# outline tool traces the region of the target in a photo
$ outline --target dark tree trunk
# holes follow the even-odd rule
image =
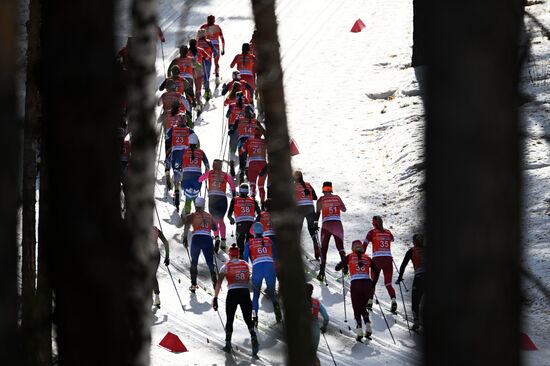
[[[29,0],[29,19],[27,23],[27,67],[26,80],[23,161],[23,185],[22,196],[23,200],[22,231],[22,318],[21,326],[23,337],[24,354],[30,364],[36,364],[33,360],[37,354],[36,344],[37,338],[34,322],[34,313],[36,309],[35,295],[36,287],[36,164],[37,128],[39,109],[38,75],[40,24],[40,0]]]
[[[54,318],[56,326],[59,365],[142,365],[139,361],[143,357],[142,318],[136,318],[135,282],[142,269],[131,250],[131,240],[120,216],[119,150],[117,136],[120,114],[120,75],[116,72],[113,22],[114,6],[113,1],[90,2],[81,0],[66,1],[52,0],[43,4],[42,19],[43,23],[41,43],[42,55],[41,84],[43,120],[44,160],[48,170],[43,179],[47,187],[41,199],[47,206],[47,214],[43,219],[43,243],[47,249],[47,265],[55,298]]]
[[[469,0],[455,3],[432,1],[429,8],[430,30],[428,54],[426,154],[427,158],[427,258],[428,269],[425,327],[425,365],[519,365],[519,279],[520,239],[519,218],[520,194],[518,114],[518,83],[520,67],[518,53],[519,30],[523,13],[520,0],[512,1],[491,0],[483,1]]]
[[[2,159],[0,166],[0,308],[0,365],[16,365],[19,345],[18,330],[18,293],[17,270],[18,253],[16,233],[17,221],[17,210],[20,198],[18,183],[19,179],[20,131],[19,126],[20,122],[17,117],[17,105],[15,77],[16,73],[16,48],[17,20],[16,1],[8,0],[0,2],[0,106],[0,155]]]
[[[416,67],[424,65],[426,62],[426,58],[428,35],[429,7],[428,9],[429,0],[413,0],[413,41],[411,67]]]
[[[296,207],[290,159],[289,137],[287,125],[277,29],[277,24],[273,0],[252,0],[252,4],[257,31],[259,89],[266,118],[266,135],[268,155],[270,164],[270,192],[273,199],[272,210],[273,223],[277,234],[277,250],[280,256],[280,270],[281,292],[284,303],[285,331],[288,353],[287,365],[312,365],[314,357],[311,339],[311,311],[307,306],[305,290],[305,280],[300,243],[300,221]]]
[[[132,148],[129,164],[128,185],[128,206],[127,216],[130,230],[133,240],[131,251],[135,257],[136,282],[132,294],[132,307],[128,309],[135,320],[136,344],[142,343],[141,351],[146,356],[141,359],[147,362],[151,338],[150,329],[150,314],[153,285],[152,280],[156,266],[154,253],[152,228],[153,218],[155,174],[155,148],[157,140],[155,121],[155,70],[156,46],[157,2],[153,0],[134,0],[131,8],[133,41],[130,50],[127,91],[128,95],[129,124]]]

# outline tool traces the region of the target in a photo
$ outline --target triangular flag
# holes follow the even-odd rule
[[[520,349],[526,351],[533,351],[538,350],[538,349],[534,343],[526,333],[520,332]]]
[[[187,349],[181,341],[178,336],[170,332],[168,332],[158,345],[160,346],[168,350],[168,351],[177,353],[182,352],[187,352],[188,350]]]
[[[299,149],[294,139],[292,138],[291,137],[290,144],[290,152],[291,156],[294,156],[300,154]]]
[[[354,24],[351,29],[351,32],[356,33],[361,32],[366,26],[361,19],[358,19]]]

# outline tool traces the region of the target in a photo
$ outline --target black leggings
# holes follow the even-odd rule
[[[236,224],[237,245],[239,249],[240,254],[240,258],[242,259],[244,251],[244,247],[245,241],[253,237],[250,233],[250,229],[253,223],[253,221],[244,221]]]
[[[242,312],[243,318],[249,330],[253,330],[252,313],[252,303],[250,297],[250,291],[246,288],[239,288],[235,289],[229,289],[226,299],[226,313],[227,317],[226,324],[226,333],[230,335],[233,331],[233,324],[236,311],[238,306],[240,306]]]
[[[312,238],[313,247],[316,257],[320,256],[319,245],[317,233],[314,223],[316,220],[316,213],[313,205],[304,205],[302,206],[298,206],[298,211],[301,216],[301,220],[300,221],[303,226],[303,220],[306,219],[307,221],[307,225],[309,233]]]
[[[414,276],[412,288],[412,307],[413,315],[415,319],[419,319],[420,314],[419,311],[420,303],[422,299],[424,291],[425,285],[424,273],[421,273]]]
[[[369,323],[369,315],[366,306],[369,299],[373,290],[373,282],[369,279],[357,279],[351,281],[350,290],[353,310],[354,312],[354,318],[356,322],[356,327],[359,328],[362,326],[362,318],[365,323]]]

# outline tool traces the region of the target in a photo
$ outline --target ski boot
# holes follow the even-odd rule
[[[373,304],[373,300],[372,298],[368,300],[367,305],[366,307],[368,311],[372,311]]]
[[[358,326],[356,329],[356,341],[361,342],[362,342],[363,334],[363,332],[361,326]]]
[[[215,88],[217,89],[219,86],[221,82],[219,76],[219,74],[216,74],[215,77]]]
[[[282,314],[280,309],[280,305],[277,303],[275,304],[274,305],[274,311],[276,319],[276,322],[279,323],[282,321]]]
[[[155,308],[160,308],[161,304],[159,294],[155,294],[154,297],[153,306],[157,307]]]
[[[224,347],[222,348],[225,352],[230,353],[232,352],[231,339],[232,333],[230,333],[226,332],[226,343]]]
[[[230,161],[229,166],[230,164],[230,174],[232,178],[235,178],[236,175],[235,170],[235,166],[234,161]]]
[[[177,211],[179,212],[180,202],[180,194],[179,190],[176,190],[175,192],[174,203]]]
[[[317,276],[317,279],[321,282],[325,282],[325,273],[324,268],[321,268]]]
[[[372,331],[371,324],[370,322],[366,322],[365,325],[365,337],[370,339],[370,338],[372,335]]]
[[[258,326],[259,320],[258,316],[253,316],[252,319],[254,328],[257,328]]]
[[[218,254],[219,252],[220,244],[220,240],[219,236],[215,236],[215,240],[214,249],[215,254]]]
[[[257,337],[256,332],[252,330],[251,333],[251,339],[252,349],[252,353],[254,357],[258,357],[257,356],[259,349],[259,345]]]
[[[391,301],[391,306],[390,310],[392,312],[390,313],[397,314],[397,303],[396,298],[392,298]]]
[[[168,170],[169,171],[165,171],[165,175],[166,185],[167,189],[170,190],[172,189],[172,183],[170,177],[170,171]]]
[[[196,285],[191,285],[189,288],[190,292],[194,294],[196,293],[196,289],[199,287]]]
[[[205,99],[207,102],[211,99],[212,95],[211,91],[210,89],[206,89],[204,94],[205,98]]]
[[[224,238],[222,238],[220,243],[220,247],[222,251],[226,251],[227,247],[226,243],[226,239]]]
[[[349,271],[349,269],[347,265],[345,265],[342,270],[343,271],[343,275],[346,276],[348,275]]]

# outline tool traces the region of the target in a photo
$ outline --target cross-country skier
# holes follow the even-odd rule
[[[344,232],[341,220],[341,212],[346,212],[346,207],[339,196],[333,194],[332,186],[332,182],[324,182],[322,188],[323,192],[323,196],[318,199],[316,212],[317,221],[322,213],[321,241],[321,261],[319,273],[317,277],[319,281],[325,281],[325,273],[326,257],[331,236],[334,236],[335,245],[342,260],[345,256],[345,253],[343,245],[344,236]],[[347,275],[347,270],[345,267],[344,271]]]
[[[398,278],[395,284],[399,284],[403,279],[404,272],[409,260],[412,260],[414,271],[414,276],[412,288],[412,299],[413,325],[412,330],[418,330],[420,326],[420,305],[424,293],[425,283],[425,274],[426,270],[424,264],[424,239],[422,234],[415,234],[412,239],[414,246],[407,251],[401,264]]]
[[[171,141],[171,147],[170,160],[173,173],[173,181],[175,193],[174,202],[177,210],[179,213],[180,197],[181,183],[183,179],[184,166],[183,156],[184,158],[184,152],[190,145],[190,135],[197,137],[194,131],[185,125],[181,119],[179,125],[171,128],[168,134],[168,137]],[[197,142],[198,138],[196,138]]]
[[[160,97],[157,104],[162,106],[162,111],[158,118],[157,123],[165,125],[166,121],[166,117],[170,112],[175,103],[178,103],[181,112],[185,112],[185,106],[186,101],[182,94],[177,91],[177,86],[173,79],[167,79],[165,85],[167,90]]]
[[[159,87],[159,91],[165,90],[167,86],[166,83],[170,80],[174,81],[176,85],[176,91],[183,95],[183,103],[180,107],[185,107],[185,111],[189,118],[191,118],[192,106],[194,102],[194,97],[193,85],[189,83],[189,81],[180,76],[180,69],[177,65],[173,65],[169,70],[170,76],[161,83]]]
[[[204,49],[197,46],[197,39],[189,39],[189,55],[193,58],[194,62],[194,73],[195,89],[196,101],[200,102],[201,93],[203,82],[203,61],[211,56],[207,53]]]
[[[325,334],[330,319],[328,313],[323,305],[319,299],[312,297],[314,287],[311,283],[306,283],[305,288],[306,293],[306,297],[310,304],[312,315],[311,329],[312,337],[312,342],[314,351],[316,356],[319,343],[321,333]],[[321,327],[319,327],[319,312],[323,319]],[[317,364],[319,364],[319,361],[317,357]]]
[[[218,55],[218,51],[214,45],[212,44],[211,40],[206,37],[206,32],[204,29],[200,29],[197,33],[197,46],[202,49],[207,53],[208,57],[204,57],[202,61],[202,75],[204,84],[205,92],[205,97],[207,101],[212,97],[212,93],[210,89],[210,80],[212,61],[212,56],[217,57]]]
[[[236,67],[240,73],[242,79],[246,80],[254,90],[257,87],[255,82],[256,76],[256,72],[255,63],[256,57],[252,54],[249,53],[250,47],[249,43],[242,43],[242,53],[236,55],[230,65],[231,68]]]
[[[395,313],[397,309],[396,293],[392,285],[393,265],[393,260],[391,252],[391,242],[394,241],[394,237],[390,231],[384,228],[382,217],[377,215],[372,218],[373,229],[369,231],[363,243],[365,253],[369,242],[372,242],[372,254],[373,262],[377,265],[371,272],[373,282],[375,287],[381,271],[383,271],[384,277],[384,283],[391,300],[391,312]],[[373,291],[367,306],[370,309],[372,309],[374,290]]]
[[[237,306],[241,307],[242,314],[251,336],[251,341],[253,353],[256,357],[259,347],[257,337],[252,319],[252,303],[250,299],[249,284],[250,273],[248,265],[245,261],[239,259],[239,250],[234,243],[228,252],[230,260],[219,270],[219,277],[215,287],[215,294],[211,305],[216,312],[218,309],[218,297],[224,278],[227,278],[228,286],[226,301],[226,344],[223,350],[229,353],[232,351],[231,341],[233,330],[233,324]]]
[[[260,292],[264,278],[267,286],[266,292],[272,301],[277,322],[280,322],[282,318],[280,307],[275,294],[275,290],[276,276],[273,257],[273,244],[269,238],[263,236],[263,225],[259,222],[255,222],[252,227],[254,238],[250,238],[245,244],[244,254],[243,257],[247,263],[249,259],[252,263],[253,307],[253,319],[255,326],[257,326],[259,316],[258,312],[259,308],[259,300]]]
[[[179,102],[174,102],[172,109],[166,117],[165,124],[165,163],[164,161],[165,169],[165,177],[167,189],[171,191],[172,185],[170,178],[170,173],[172,145],[172,141],[174,138],[177,149],[183,150],[186,145],[184,143],[187,139],[190,133],[194,132],[186,127],[187,117],[180,113]],[[174,127],[178,131],[175,133],[171,132]]]
[[[256,187],[258,187],[259,195],[261,204],[262,206],[266,198],[265,187],[265,176],[259,176],[259,173],[263,170],[267,163],[267,148],[265,139],[262,138],[262,130],[257,126],[254,131],[254,136],[246,140],[239,150],[240,154],[247,158],[247,179],[250,185],[251,191],[251,196],[255,198],[256,191]]]
[[[233,180],[229,174],[222,171],[222,161],[218,159],[215,159],[212,165],[212,169],[203,174],[199,179],[199,184],[206,180],[207,180],[208,198],[209,211],[216,223],[214,232],[215,238],[215,243],[214,250],[217,254],[220,247],[225,251],[226,247],[226,226],[224,222],[224,217],[227,211],[228,205],[226,194],[227,184],[229,184],[232,193],[232,197],[236,197],[236,188]]]
[[[335,270],[338,271],[349,266],[349,271],[351,276],[350,291],[356,326],[356,337],[357,341],[361,341],[363,336],[363,329],[362,324],[365,323],[365,332],[364,336],[369,339],[372,334],[372,330],[366,306],[373,290],[373,283],[369,275],[370,270],[374,270],[376,266],[368,255],[364,254],[361,240],[355,240],[352,244],[352,252],[346,255],[342,261],[336,265]]]
[[[249,239],[251,236],[249,231],[254,221],[255,216],[260,213],[260,208],[256,200],[249,196],[249,185],[243,182],[239,187],[239,195],[233,198],[230,203],[227,215],[231,225],[236,224],[237,245],[240,251],[240,258],[243,258],[244,246],[245,240]]]
[[[229,93],[225,99],[224,101],[224,105],[228,105],[229,106],[233,103],[237,103],[237,99],[242,93],[243,97],[243,100],[245,105],[251,104],[251,100],[246,92],[247,91],[243,91],[243,84],[240,82],[234,82],[231,88]],[[229,116],[229,114],[226,115]]]
[[[194,75],[195,63],[193,59],[189,53],[189,49],[187,45],[183,45],[179,47],[179,57],[176,58],[170,63],[169,68],[170,70],[176,64],[179,68],[180,73],[179,76],[185,79],[190,87],[189,89],[193,90],[194,80]]]
[[[299,212],[303,218],[300,221],[302,225],[305,218],[307,221],[307,225],[309,233],[312,239],[314,250],[315,259],[319,260],[320,256],[320,252],[318,236],[318,229],[317,216],[313,202],[313,201],[318,199],[315,191],[310,183],[304,181],[302,171],[295,171],[293,175],[295,186],[295,197]]]
[[[271,219],[271,210],[272,202],[271,198],[267,198],[264,203],[262,209],[260,213],[256,218],[256,222],[260,222],[264,229],[263,236],[270,239],[273,244],[275,243],[275,231],[274,231]],[[273,257],[275,262],[275,266],[276,272],[278,269],[278,263],[277,259],[278,259],[277,253],[275,245],[273,245]]]
[[[184,224],[183,244],[187,249],[188,245],[188,238],[189,226],[193,225],[193,231],[190,250],[191,262],[190,272],[191,276],[191,282],[190,291],[194,293],[197,288],[197,280],[198,270],[197,268],[199,255],[202,252],[210,271],[213,287],[216,286],[217,279],[216,270],[213,259],[213,243],[211,233],[214,229],[215,223],[211,215],[204,210],[205,204],[205,200],[201,197],[197,197],[195,204],[195,212],[185,217]]]
[[[242,79],[238,70],[234,70],[232,73],[232,81],[222,86],[222,90],[221,94],[225,96],[229,91],[233,91],[236,83],[241,84],[235,91],[239,90],[243,92],[245,99],[249,100],[252,104],[254,95],[254,90],[246,80]]]
[[[183,172],[182,181],[183,191],[186,199],[185,200],[184,212],[182,216],[189,214],[191,210],[191,205],[199,195],[202,185],[198,180],[202,173],[202,163],[205,167],[205,171],[209,171],[210,167],[209,162],[204,151],[198,147],[199,141],[197,135],[193,133],[189,137],[189,146],[183,152]]]
[[[153,304],[155,307],[160,308],[160,291],[158,281],[156,277],[156,273],[160,264],[161,255],[158,245],[159,237],[163,244],[165,252],[165,258],[164,262],[165,266],[168,266],[170,262],[169,244],[166,238],[161,230],[154,226],[153,229],[154,260],[156,264],[155,274],[153,280],[154,299]]]
[[[234,125],[237,120],[245,117],[245,109],[250,106],[246,103],[243,95],[240,91],[236,95],[236,101],[231,103],[228,108],[226,116],[228,119],[228,125],[227,129],[229,138],[229,148],[228,157],[230,168],[230,173],[232,177],[235,177],[235,157],[238,145],[239,136]]]
[[[253,109],[251,106],[247,106],[244,111],[245,117],[243,118],[238,118],[231,127],[230,133],[238,135],[237,146],[239,150],[239,182],[243,183],[246,170],[246,157],[245,150],[241,149],[245,142],[250,138],[252,138],[257,130],[261,135],[265,132],[255,117]]]
[[[216,54],[214,58],[215,68],[215,78],[216,88],[219,84],[219,58],[225,54],[225,41],[223,35],[222,29],[219,25],[215,23],[215,16],[210,14],[207,18],[207,23],[201,25],[200,29],[204,29],[206,32],[206,37],[209,39],[216,49]],[[220,49],[220,40],[221,42],[221,52]]]

